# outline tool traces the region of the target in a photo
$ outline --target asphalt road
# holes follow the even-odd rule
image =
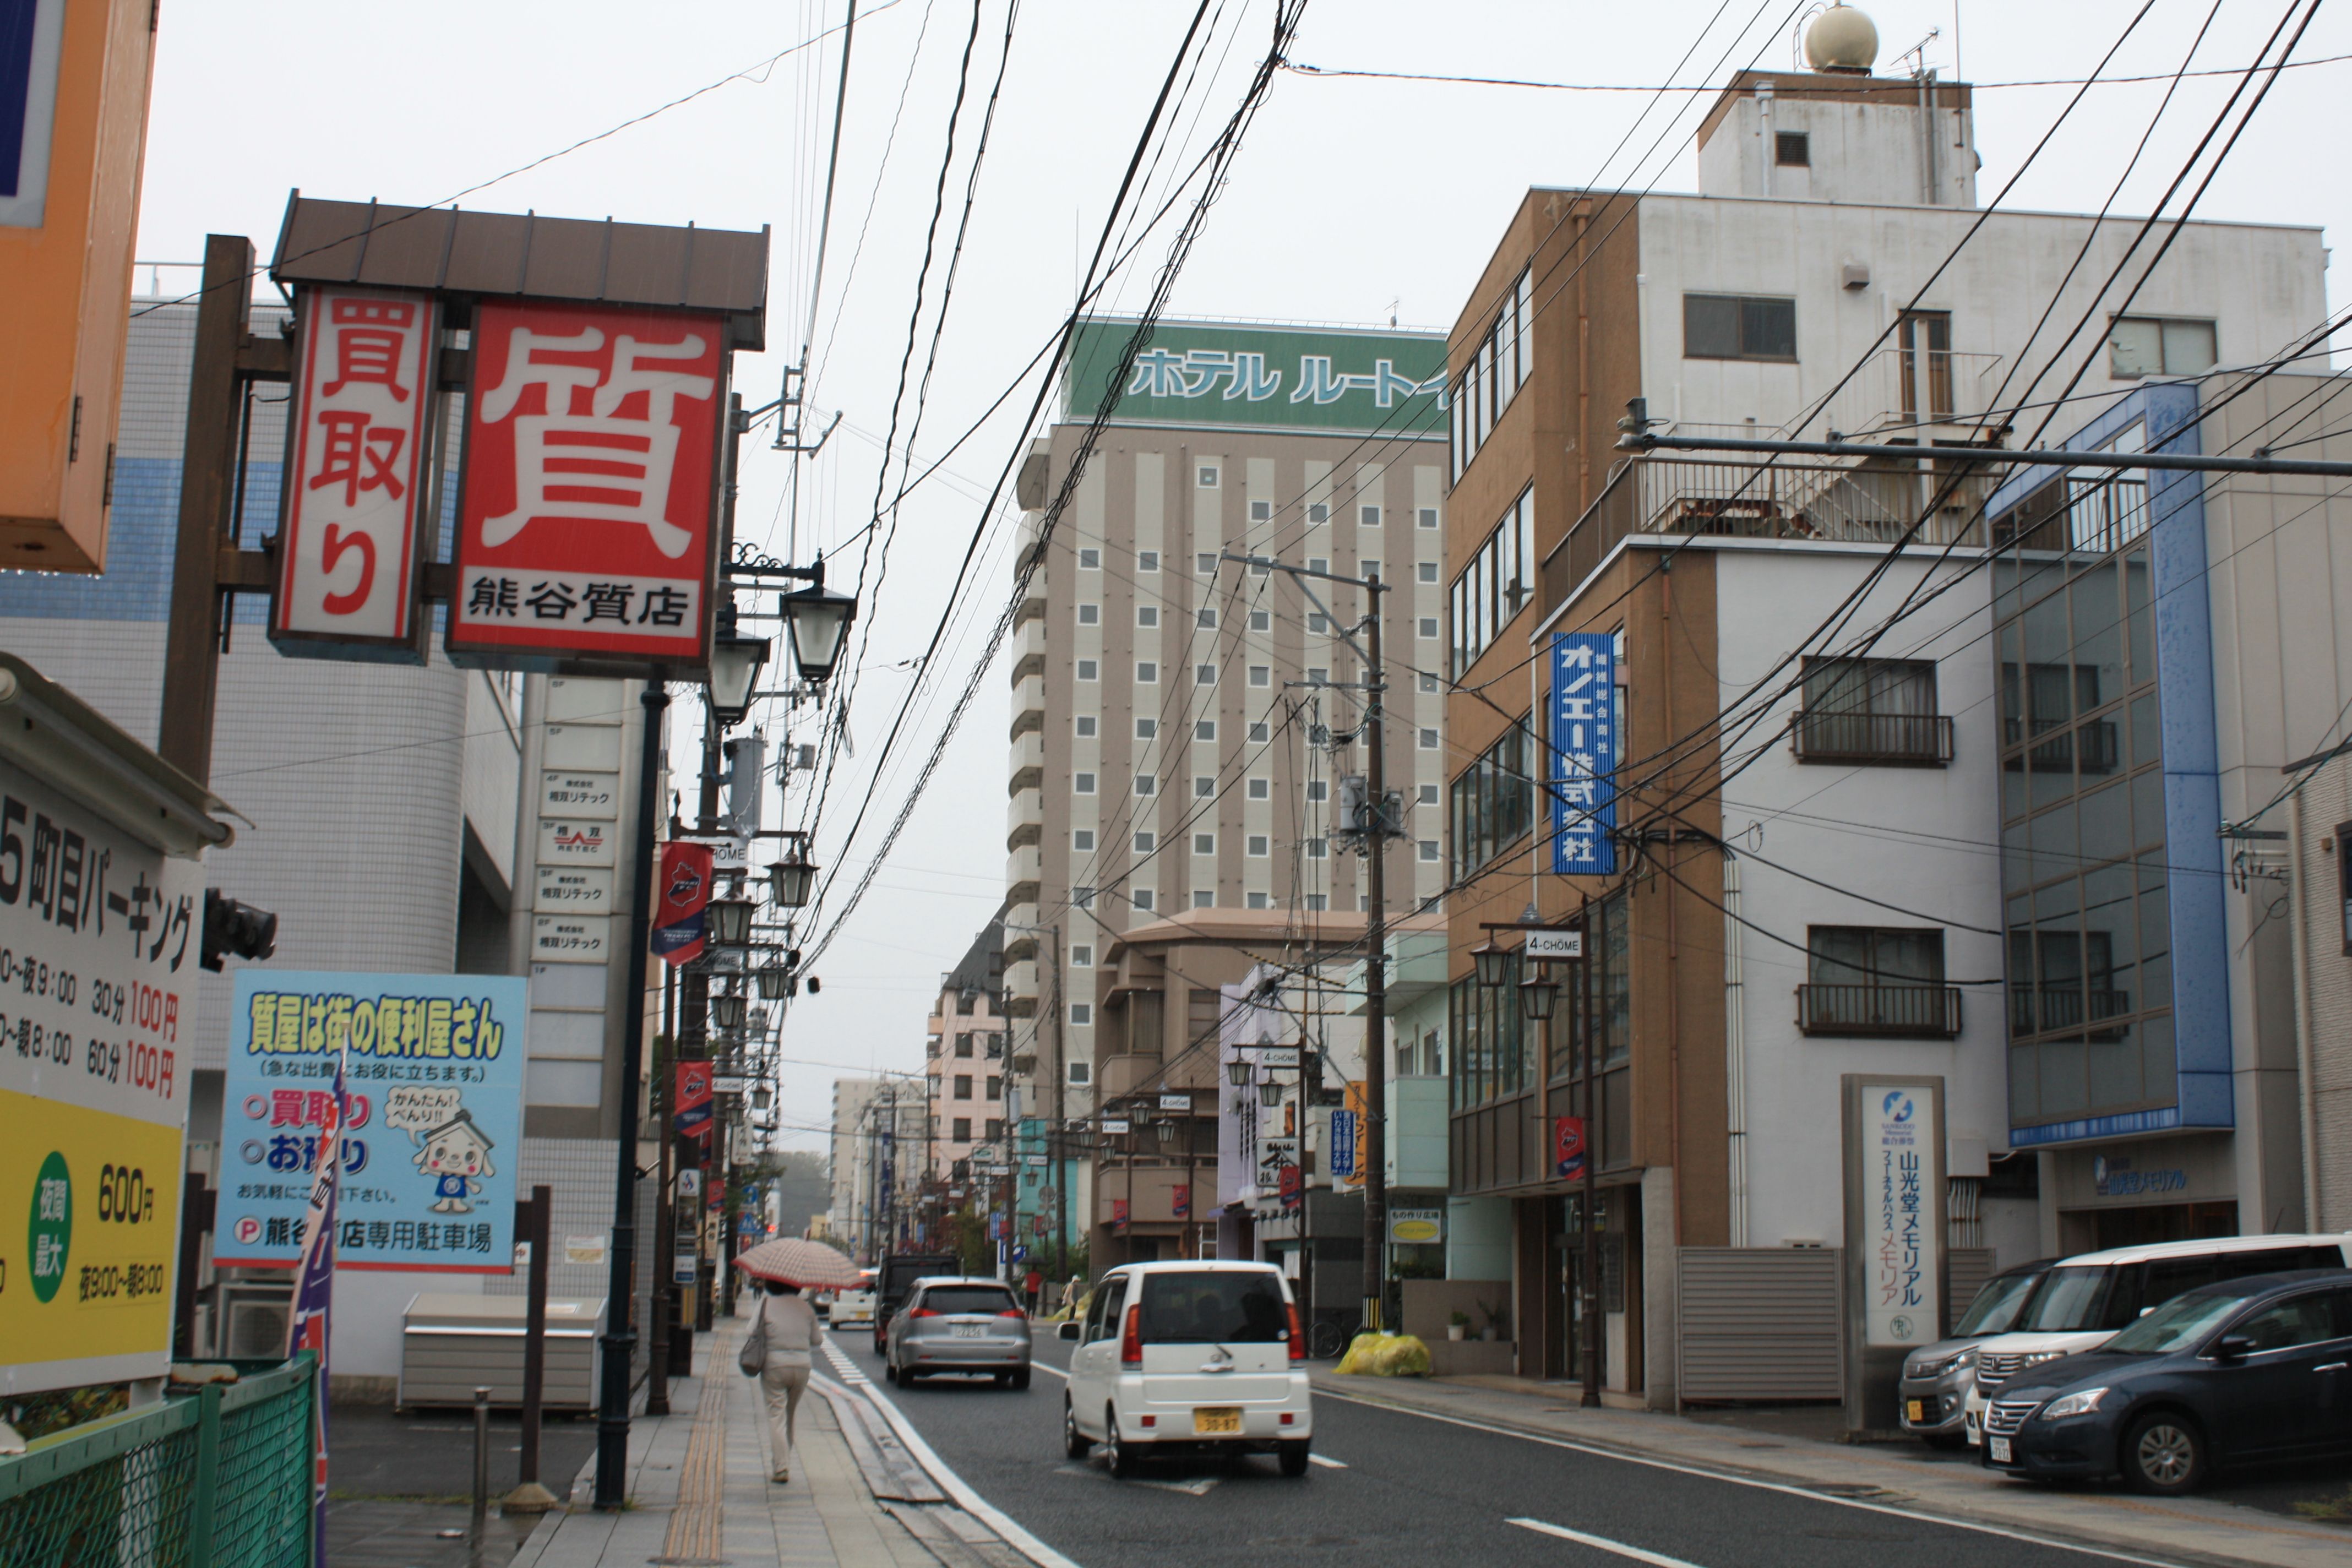
[[[934,1380],[910,1391],[886,1386],[866,1334],[835,1338],[934,1448],[984,1500],[1083,1568],[1165,1568],[1174,1561],[1345,1564],[1345,1568],[1475,1561],[1484,1568],[1620,1568],[1630,1560],[1669,1568],[2083,1568],[2115,1559],[1550,1445],[1318,1394],[1314,1465],[1305,1479],[1283,1479],[1271,1458],[1156,1460],[1133,1482],[1112,1480],[1098,1458],[1071,1462],[1061,1452],[1062,1377],[1070,1346],[1040,1339],[1034,1385],[1025,1394],[996,1389],[984,1380]]]

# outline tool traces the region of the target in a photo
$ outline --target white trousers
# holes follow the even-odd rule
[[[809,1364],[787,1365],[770,1362],[759,1377],[766,1404],[772,1433],[773,1473],[778,1479],[788,1475],[793,1445],[797,1405],[813,1371]]]

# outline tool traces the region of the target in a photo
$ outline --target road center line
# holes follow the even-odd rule
[[[1033,1370],[1041,1371],[1060,1378],[1066,1382],[1070,1374],[1066,1371],[1046,1363],[1032,1360]]]
[[[1336,1469],[1343,1469],[1349,1467],[1344,1463],[1322,1455],[1310,1452],[1308,1457],[1311,1463],[1325,1468]]]
[[[1314,1397],[1378,1409],[1635,1465],[1724,1483],[2022,1542],[2044,1548],[2150,1568],[2184,1568],[2177,1562],[1920,1510],[1835,1496],[1792,1484],[1772,1481],[1487,1422],[1439,1413],[1406,1405],[1318,1389]]]
[[[1697,1568],[1685,1560],[1668,1556],[1533,1518],[1508,1518],[1506,1522],[1524,1529],[1570,1541],[1659,1568]]]

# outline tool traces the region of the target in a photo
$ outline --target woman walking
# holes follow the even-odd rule
[[[822,1331],[814,1310],[795,1285],[769,1280],[760,1307],[761,1322],[753,1331],[765,1333],[765,1358],[759,1373],[771,1424],[773,1456],[772,1481],[782,1483],[789,1480],[797,1405],[813,1371],[812,1351],[822,1343]]]

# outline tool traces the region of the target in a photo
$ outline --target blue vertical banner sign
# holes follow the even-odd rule
[[[1612,633],[1561,633],[1552,638],[1549,704],[1549,803],[1554,874],[1608,876],[1616,869],[1612,829],[1615,822],[1613,772],[1617,754],[1615,642]]]
[[[303,973],[240,968],[229,1032],[215,1261],[224,1267],[299,1268],[319,1151],[331,1145],[337,1163],[332,1268],[507,1274],[511,1270],[515,1163],[520,1152],[528,984],[518,976]]]

